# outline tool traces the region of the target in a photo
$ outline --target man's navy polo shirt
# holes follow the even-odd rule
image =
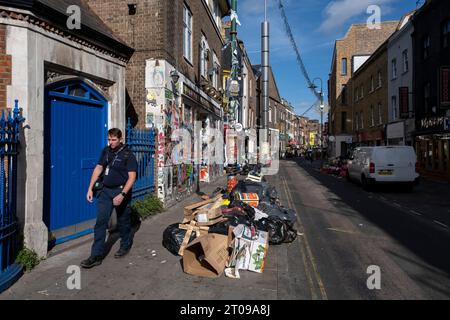
[[[126,146],[119,152],[123,145],[122,145],[117,148],[116,152],[112,151],[112,150],[109,146],[103,150],[99,160],[98,165],[101,165],[106,170],[107,165],[109,164],[109,171],[108,175],[104,175],[103,180],[103,184],[107,187],[116,187],[120,186],[125,185],[128,179],[128,172],[137,172],[138,165],[135,157],[132,151]]]

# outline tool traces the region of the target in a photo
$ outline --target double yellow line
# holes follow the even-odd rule
[[[328,300],[326,291],[322,280],[317,267],[316,261],[312,253],[305,231],[304,226],[298,213],[294,205],[292,195],[288,187],[287,181],[284,176],[281,176],[282,182],[284,187],[289,207],[293,209],[296,213],[297,218],[297,222],[299,226],[299,231],[303,234],[302,241],[298,238],[299,243],[301,247],[301,251],[302,259],[304,264],[306,275],[313,300],[318,300],[318,295],[316,292],[316,288],[314,284],[314,279],[317,284],[320,294],[320,298],[323,300]],[[311,272],[309,264],[311,265],[313,270]]]

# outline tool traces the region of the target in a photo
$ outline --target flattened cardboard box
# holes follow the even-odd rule
[[[195,240],[184,249],[183,262],[183,266],[184,272],[193,275],[214,278],[220,277],[224,271],[228,258],[228,236],[212,233],[201,237],[200,237]]]
[[[191,205],[184,207],[184,216],[190,216],[199,208],[206,205],[217,201],[221,196],[220,194],[215,197],[207,200],[191,204]]]

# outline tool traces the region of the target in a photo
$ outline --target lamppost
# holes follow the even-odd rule
[[[323,166],[323,113],[324,109],[323,98],[323,82],[321,78],[319,77],[312,79],[312,83],[309,88],[316,89],[317,87],[314,83],[315,80],[320,80],[321,85],[320,88],[320,113],[321,117],[320,128],[320,147],[321,169]]]

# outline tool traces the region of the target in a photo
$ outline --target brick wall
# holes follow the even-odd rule
[[[131,2],[137,4],[136,15],[129,16],[127,2],[112,0],[87,0],[89,5],[114,32],[136,50],[127,68],[126,84],[130,102],[127,108],[127,116],[131,116],[137,120],[138,126],[143,127],[145,123],[145,60],[152,58],[166,60],[174,66],[193,82],[199,85],[200,81],[199,74],[199,49],[202,33],[206,37],[211,51],[215,53],[220,62],[222,58],[222,50],[223,43],[219,30],[214,27],[213,22],[209,17],[210,14],[203,0],[135,0]],[[189,62],[183,57],[183,6],[185,2],[193,14],[193,61]],[[222,75],[220,70],[219,79],[219,88],[222,87],[221,83]],[[212,67],[212,58],[209,62],[208,68]]]
[[[4,109],[8,107],[12,108],[14,106],[6,106],[7,92],[7,86],[11,84],[11,56],[6,54],[6,26],[1,24],[0,25],[0,109]]]
[[[352,80],[352,86],[353,90],[358,89],[360,93],[363,86],[364,90],[364,96],[353,102],[353,113],[363,114],[363,129],[359,128],[362,126],[359,122],[357,133],[369,133],[384,130],[384,126],[388,123],[388,87],[389,83],[388,74],[388,57],[386,44],[384,45],[382,50],[378,50],[364,66],[355,73]],[[371,107],[374,107],[374,121],[373,126],[371,119]],[[378,106],[381,105],[381,114],[382,118],[381,124],[379,121]],[[378,73],[381,72],[381,86],[378,85]],[[372,91],[371,80],[373,76],[374,82],[374,87]],[[354,114],[353,118],[356,118]]]
[[[336,41],[335,52],[332,70],[330,77],[330,84],[329,101],[331,109],[330,112],[330,131],[332,135],[338,135],[344,133],[352,133],[352,129],[353,120],[351,116],[353,114],[352,107],[353,91],[349,83],[352,73],[353,66],[352,61],[353,56],[364,55],[370,55],[397,29],[398,21],[392,22],[385,22],[381,24],[381,29],[369,29],[366,24],[356,24],[352,25],[344,38]],[[341,118],[342,112],[346,112],[348,121],[347,132],[341,131]],[[347,85],[347,104],[342,104],[342,98],[341,94],[343,85]],[[347,58],[347,74],[342,76],[342,59]]]

